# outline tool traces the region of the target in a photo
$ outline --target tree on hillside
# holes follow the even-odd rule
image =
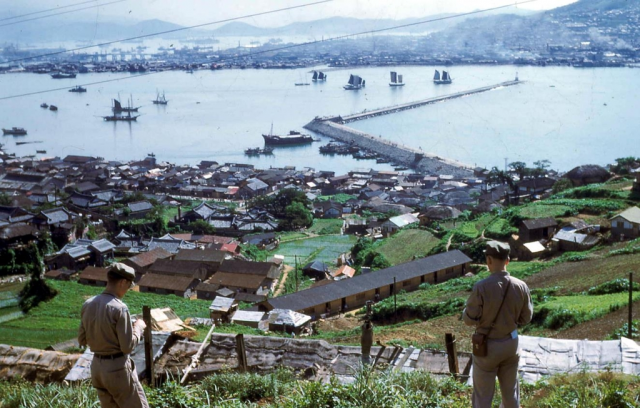
[[[310,227],[313,222],[313,215],[306,206],[299,202],[294,202],[286,207],[285,212],[285,216],[281,225],[281,227],[291,230]]]
[[[288,206],[295,202],[301,204],[306,207],[308,207],[310,203],[305,193],[294,189],[285,189],[279,191],[277,194],[273,195],[254,197],[249,204],[250,208],[258,207],[262,208],[269,212],[278,218],[284,218],[286,215],[286,210]]]
[[[551,162],[549,160],[543,159],[545,160],[540,160],[536,161],[533,163],[535,167],[532,172],[533,176],[537,178],[545,176],[547,172],[547,170],[550,166]]]
[[[516,162],[512,162],[508,165],[511,170],[518,176],[519,180],[523,180],[530,172],[528,168],[526,167],[526,163],[521,161],[514,161]]]
[[[19,295],[20,299],[20,307],[25,312],[36,306],[42,301],[46,301],[54,297],[58,293],[46,284],[43,274],[44,265],[39,251],[35,243],[30,243],[28,250],[31,263],[27,265],[27,273],[29,280]]]
[[[204,220],[197,220],[185,225],[183,225],[184,229],[189,230],[195,234],[200,234],[211,235],[215,233],[215,227],[206,221]]]
[[[513,178],[508,172],[501,170],[494,166],[488,174],[487,177],[487,182],[491,184],[498,184],[502,185],[506,184],[513,191],[515,199],[517,202],[518,193],[518,189],[517,184]],[[507,191],[506,200],[507,204],[511,203],[510,202],[510,195]]]

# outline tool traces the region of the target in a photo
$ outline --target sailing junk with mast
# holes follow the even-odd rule
[[[396,87],[400,87],[405,85],[405,83],[403,83],[403,77],[402,75],[398,75],[396,71],[391,71],[390,74],[390,80],[389,86]]]
[[[129,122],[136,121],[139,115],[131,115],[132,112],[138,112],[139,107],[132,107],[133,101],[131,96],[128,102],[128,106],[123,107],[119,100],[113,98],[113,108],[112,106],[113,115],[103,116],[104,121],[122,121]],[[123,113],[127,113],[127,115],[120,115]]]
[[[157,92],[157,96],[155,100],[151,101],[154,103],[152,104],[163,105],[167,105],[168,101],[169,100],[166,100],[164,90],[161,96],[159,93],[160,92]]]
[[[315,71],[314,69],[313,74],[313,76],[312,81],[315,82],[322,81],[326,81],[327,79],[327,75],[326,75],[321,71]]]
[[[435,72],[433,82],[436,84],[450,84],[452,83],[452,79],[448,73],[448,72],[443,70],[442,77],[440,76],[440,72],[436,69]]]
[[[358,90],[364,87],[365,87],[365,80],[360,77],[356,75],[351,74],[349,79],[348,84],[343,87],[346,90]]]

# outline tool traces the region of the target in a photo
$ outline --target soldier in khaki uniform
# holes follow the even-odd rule
[[[530,293],[526,283],[509,275],[505,268],[509,262],[510,245],[491,240],[487,245],[485,251],[487,265],[491,275],[475,284],[463,314],[465,324],[476,327],[477,332],[487,334],[487,355],[483,357],[473,356],[473,408],[490,408],[495,390],[495,380],[497,375],[499,381],[502,397],[502,406],[506,408],[519,408],[520,397],[517,374],[519,360],[517,327],[529,323],[533,313],[533,306]]]
[[[82,307],[78,341],[81,346],[88,345],[94,353],[91,369],[92,383],[97,390],[102,408],[149,408],[148,402],[138,378],[135,366],[129,355],[141,339],[146,326],[143,320],[139,319],[132,325],[128,307],[120,300],[133,285],[135,274],[133,269],[121,263],[114,263],[108,273],[108,282],[104,292],[86,301]]]

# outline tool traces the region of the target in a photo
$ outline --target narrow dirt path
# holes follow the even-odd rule
[[[451,234],[446,245],[446,251],[449,251],[450,246],[452,241],[453,235],[454,234]]]
[[[281,276],[281,280],[279,281],[278,286],[276,290],[273,295],[273,297],[276,297],[280,295],[284,289],[286,280],[288,276],[288,273],[294,269],[290,266],[286,265],[284,265],[284,270]]]

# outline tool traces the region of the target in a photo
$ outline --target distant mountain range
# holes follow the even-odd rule
[[[451,16],[453,14],[441,14],[425,17],[399,20],[385,19],[363,19],[336,17],[305,22],[299,22],[280,27],[266,28],[258,27],[239,21],[229,23],[214,29],[185,30],[160,36],[161,38],[178,39],[193,37],[228,36],[271,37],[294,36],[309,38],[328,37],[343,34],[363,32],[402,25],[410,25],[389,32],[396,34],[417,34],[438,31],[454,26],[469,17],[450,19],[421,24],[414,23]],[[125,24],[110,22],[95,24],[97,22],[60,20],[54,18],[27,22],[10,26],[0,27],[0,41],[28,43],[74,41],[79,43],[121,39],[182,28],[183,26],[160,20],[148,20],[133,24]],[[531,11],[515,8],[509,8],[499,12],[520,15],[530,15]],[[482,13],[482,16],[497,14],[497,12]]]

